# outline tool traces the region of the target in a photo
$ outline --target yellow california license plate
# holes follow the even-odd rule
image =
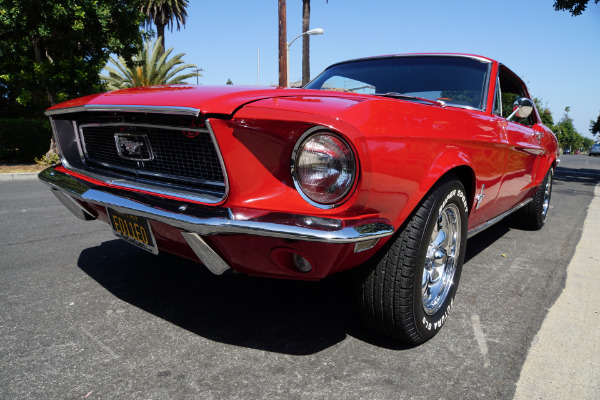
[[[107,207],[107,212],[115,235],[127,241],[128,242],[154,254],[158,254],[158,249],[156,245],[155,239],[150,226],[146,218],[131,215],[118,212]]]

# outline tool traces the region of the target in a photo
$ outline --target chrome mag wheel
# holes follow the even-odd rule
[[[549,208],[551,193],[552,185],[552,181],[553,175],[551,170],[547,177],[545,186],[544,191],[544,195],[542,207],[542,217],[545,222],[547,215]]]
[[[452,286],[459,256],[461,239],[461,217],[458,208],[455,204],[450,203],[443,208],[434,227],[427,250],[422,281],[422,299],[424,312],[428,315],[432,315],[436,313],[444,303]]]
[[[450,175],[436,184],[416,209],[413,215],[409,218],[389,245],[375,260],[375,264],[367,264],[363,270],[359,271],[360,286],[358,291],[360,312],[366,323],[374,329],[386,335],[410,344],[419,344],[431,339],[438,333],[449,316],[460,279],[467,238],[468,209],[466,192],[461,182]]]

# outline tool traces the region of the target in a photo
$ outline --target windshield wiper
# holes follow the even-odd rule
[[[385,93],[375,93],[375,95],[379,96],[409,100],[416,100],[425,102],[438,105],[442,107],[443,107],[447,106],[445,102],[441,100],[432,100],[416,96],[395,92],[389,92]]]

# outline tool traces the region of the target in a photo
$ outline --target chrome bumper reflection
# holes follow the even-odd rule
[[[200,235],[231,234],[244,234],[297,240],[334,243],[355,243],[389,236],[394,233],[394,228],[389,222],[380,220],[360,221],[351,226],[344,225],[344,221],[337,219],[291,214],[267,213],[259,217],[246,218],[226,207],[206,206],[108,187],[97,186],[56,170],[51,167],[39,173],[39,179],[53,188],[71,197],[85,202],[103,206],[108,206],[117,211],[159,221],[186,231]],[[82,214],[69,207],[80,219]]]

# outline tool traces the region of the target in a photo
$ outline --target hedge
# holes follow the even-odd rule
[[[48,119],[0,118],[0,163],[35,163],[35,158],[43,155],[48,151],[52,134],[50,124]]]

